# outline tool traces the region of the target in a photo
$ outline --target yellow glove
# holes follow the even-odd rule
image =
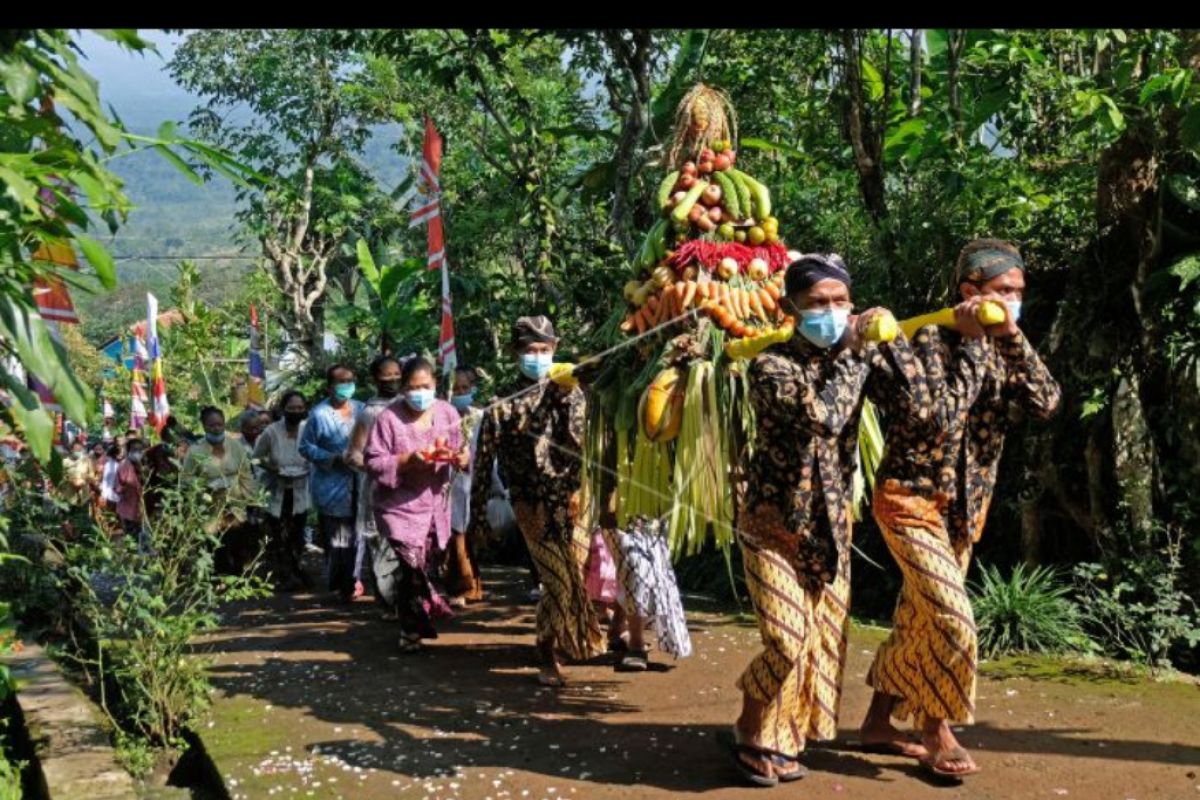
[[[548,375],[549,379],[559,385],[565,388],[572,389],[579,385],[579,380],[573,376],[575,365],[570,363],[562,363],[556,362],[551,365]]]
[[[730,359],[739,360],[748,360],[752,359],[770,346],[788,341],[794,333],[794,320],[789,316],[780,327],[755,336],[735,340],[726,344],[725,353]]]
[[[902,321],[898,325],[908,338],[912,338],[920,328],[931,324],[954,329],[956,325],[953,306],[941,310]],[[1005,310],[992,301],[986,301],[980,305],[977,315],[978,320],[984,327],[1003,323],[1006,319]]]
[[[898,325],[894,317],[889,312],[878,315],[871,319],[864,333],[864,337],[867,341],[880,342],[889,342],[895,339],[898,331]]]

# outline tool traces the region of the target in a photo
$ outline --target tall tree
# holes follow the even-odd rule
[[[361,55],[337,46],[338,32],[326,30],[210,30],[191,33],[170,62],[170,72],[184,87],[206,99],[191,115],[191,128],[231,149],[267,179],[265,186],[241,192],[241,220],[260,245],[266,270],[284,299],[283,318],[294,341],[315,359],[321,350],[326,297],[331,281],[345,279],[344,288],[354,288],[353,239],[388,219],[386,196],[359,158],[375,124],[383,119],[365,96],[363,82],[372,79]]]

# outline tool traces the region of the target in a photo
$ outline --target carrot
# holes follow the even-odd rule
[[[736,294],[736,301],[738,308],[739,319],[748,319],[750,315],[750,310],[746,292],[743,288],[739,287]]]
[[[761,321],[766,322],[768,318],[759,298],[759,294],[757,290],[749,290],[747,294],[750,307],[753,312]]]
[[[765,291],[771,296],[772,300],[778,301],[782,297],[782,293],[780,289],[774,281],[768,281],[764,287]]]
[[[778,310],[778,305],[768,290],[764,288],[760,288],[758,293],[759,295],[759,301],[766,313],[774,315]]]
[[[683,305],[685,309],[690,308],[694,301],[697,291],[697,284],[693,281],[688,281],[685,288],[685,293],[683,297]]]
[[[632,317],[639,335],[645,332],[647,328],[648,304],[642,306]]]
[[[711,307],[711,313],[714,319],[721,328],[728,329],[735,321],[727,309],[719,305],[716,305]]]

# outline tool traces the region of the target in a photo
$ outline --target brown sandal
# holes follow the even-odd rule
[[[919,760],[921,767],[928,773],[940,779],[958,781],[965,777],[979,773],[980,769],[977,764],[973,764],[972,769],[955,771],[953,770],[939,769],[938,765],[950,762],[962,762],[969,761],[973,763],[973,760],[965,749],[960,746],[944,750],[936,750],[928,758]]]

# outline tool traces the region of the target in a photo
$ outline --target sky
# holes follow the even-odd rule
[[[102,101],[113,105],[122,119],[145,108],[157,108],[172,114],[185,113],[197,103],[198,99],[176,84],[166,71],[165,66],[182,39],[184,34],[167,34],[160,30],[146,30],[141,32],[141,36],[155,45],[159,52],[132,53],[89,31],[82,31],[78,41],[85,57],[84,66],[99,82]]]

